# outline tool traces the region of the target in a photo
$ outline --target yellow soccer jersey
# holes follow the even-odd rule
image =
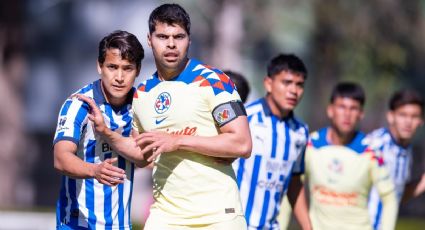
[[[168,223],[179,225],[207,224],[230,220],[239,215],[243,215],[240,199],[234,172],[231,166],[215,162],[214,158],[189,151],[177,151],[163,154],[155,161],[153,173],[154,189],[154,197],[155,201],[151,208],[150,214]],[[133,128],[139,132],[156,130],[178,135],[214,136],[219,134],[219,130],[214,121],[212,114],[213,109],[219,105],[234,100],[241,100],[232,81],[219,70],[207,66],[195,60],[191,59],[183,72],[172,80],[161,82],[156,74],[141,84],[135,94],[133,102],[133,109],[134,115]],[[228,115],[225,111],[220,113],[218,119],[226,119]]]
[[[315,230],[345,229],[361,230],[364,229],[372,229],[368,213],[367,206],[368,195],[372,185],[376,186],[379,192],[382,197],[390,197],[394,203],[395,199],[394,186],[383,164],[382,160],[376,157],[375,153],[362,143],[364,135],[358,132],[351,143],[345,146],[337,145],[333,145],[327,142],[326,137],[327,127],[312,134],[306,152],[306,175],[310,192],[310,219]],[[394,222],[386,224],[393,227],[395,222],[396,206],[391,206],[391,210],[386,213],[394,217]]]

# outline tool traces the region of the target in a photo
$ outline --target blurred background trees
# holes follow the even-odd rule
[[[387,108],[387,100],[394,90],[404,87],[413,87],[425,93],[425,0],[370,0],[347,1],[333,0],[216,0],[183,0],[177,2],[186,8],[192,19],[192,42],[190,56],[222,69],[231,69],[247,75],[253,91],[250,100],[263,95],[262,80],[266,73],[266,62],[280,52],[289,52],[297,54],[306,62],[309,72],[305,96],[296,112],[315,130],[326,124],[325,109],[331,89],[336,82],[344,80],[359,82],[367,91],[366,116],[360,127],[367,132],[385,124],[384,115]],[[5,0],[0,2],[0,95],[2,106],[0,114],[0,208],[24,206],[54,206],[59,186],[59,176],[53,169],[51,146],[58,112],[61,104],[66,97],[80,87],[98,78],[95,66],[99,39],[115,29],[127,30],[138,36],[145,48],[146,56],[137,82],[144,80],[155,71],[151,52],[146,42],[148,16],[151,10],[165,1],[115,1]],[[415,154],[415,176],[424,171],[424,130],[421,129],[414,145]],[[419,202],[411,202],[401,210],[403,215],[425,215],[425,201],[423,195]]]

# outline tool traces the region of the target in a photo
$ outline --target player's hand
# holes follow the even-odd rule
[[[149,162],[153,161],[162,153],[176,151],[178,147],[177,145],[177,141],[179,137],[178,135],[174,135],[163,132],[153,131],[149,132],[145,132],[134,138],[137,144],[141,149],[145,159]]]
[[[110,186],[114,186],[118,184],[124,183],[124,181],[126,177],[125,171],[122,169],[112,165],[113,163],[117,162],[118,158],[117,157],[113,158],[107,159],[99,164],[96,164],[94,171],[94,176],[97,181],[102,184]]]
[[[104,119],[103,115],[101,111],[92,98],[86,96],[81,94],[76,94],[75,97],[84,102],[88,104],[90,108],[90,111],[88,116],[89,120],[93,122],[93,124],[94,128],[97,133],[102,134],[106,131],[107,127],[104,121]]]
[[[214,157],[214,161],[217,163],[229,165],[233,163],[237,158],[228,158],[218,157]]]

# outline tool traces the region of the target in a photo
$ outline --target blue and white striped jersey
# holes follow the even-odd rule
[[[395,186],[396,195],[399,203],[403,195],[405,186],[410,181],[411,175],[412,157],[411,146],[406,148],[397,144],[388,129],[384,128],[380,128],[371,132],[367,137],[366,140],[370,147],[378,153],[381,154],[384,161],[385,166],[390,174]],[[375,188],[372,188],[369,199],[368,206],[371,219],[374,229],[380,229],[382,213],[382,203]]]
[[[134,168],[134,164],[126,160],[122,157],[118,156],[117,166],[126,171],[126,178],[124,183],[113,187],[100,184],[95,178],[85,179],[76,179],[63,175],[60,194],[57,204],[57,226],[66,225],[74,229],[131,229],[130,213]],[[100,136],[94,132],[91,121],[87,118],[89,106],[76,98],[74,99],[67,99],[60,110],[57,127],[54,139],[54,144],[62,140],[68,140],[74,142],[77,146],[77,156],[84,161],[92,163],[99,163],[107,158],[116,157],[117,153],[113,151],[107,142],[102,140]],[[110,129],[120,133],[124,136],[129,136],[131,132],[131,124],[132,120],[131,107],[132,96],[134,89],[129,92],[128,103],[120,108],[113,108],[105,99],[101,89],[101,83],[99,79],[76,92],[76,93],[83,94],[94,99],[104,116],[105,122]]]
[[[277,218],[279,211],[281,199],[286,193],[292,174],[300,174],[304,173],[304,154],[308,137],[308,128],[305,124],[297,120],[293,114],[284,119],[280,119],[272,114],[264,97],[246,106],[253,145],[251,157],[248,159],[239,159],[233,163],[234,170],[237,176],[237,181],[241,196],[242,203],[247,221],[248,225],[248,229],[279,229]]]

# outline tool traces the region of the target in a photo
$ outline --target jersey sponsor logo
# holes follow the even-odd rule
[[[184,128],[179,130],[174,130],[166,129],[166,132],[174,135],[185,135],[194,136],[196,135],[197,127],[188,127],[188,126]]]
[[[154,104],[155,111],[159,114],[161,114],[165,112],[170,108],[171,104],[171,97],[169,93],[167,92],[162,92],[157,98],[155,101],[155,106]]]
[[[155,124],[157,125],[163,122],[167,117],[162,118],[156,119],[155,120]]]
[[[113,151],[109,144],[107,143],[102,143],[101,147],[102,149],[102,153],[110,152]]]
[[[341,206],[358,206],[358,200],[359,194],[356,192],[340,192],[332,190],[323,186],[317,185],[313,187],[313,196],[319,203],[328,205]]]
[[[276,189],[278,191],[282,191],[283,187],[283,183],[281,181],[273,180],[259,180],[257,183],[257,187],[262,189],[271,190]]]

